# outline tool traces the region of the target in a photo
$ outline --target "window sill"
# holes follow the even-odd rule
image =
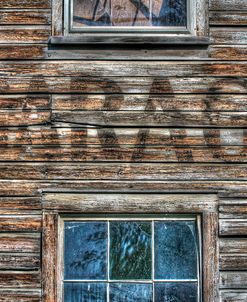
[[[171,36],[155,34],[141,34],[138,36],[135,34],[89,34],[80,34],[82,35],[68,36],[54,36],[50,37],[49,43],[53,45],[74,45],[97,44],[152,44],[175,45],[209,45],[209,37],[200,37],[188,35],[175,35]]]

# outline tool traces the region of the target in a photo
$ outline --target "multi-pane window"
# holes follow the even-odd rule
[[[67,218],[62,219],[63,249],[61,260],[63,269],[61,281],[64,302],[166,302],[170,301],[181,302],[201,302],[201,255],[200,216],[146,216],[120,216],[97,216],[93,218],[84,217],[75,219]]]
[[[159,26],[164,27],[186,27],[187,21],[187,0],[71,0],[71,10],[72,28],[84,28],[88,26],[93,27],[98,27],[102,26],[111,27],[155,27]]]

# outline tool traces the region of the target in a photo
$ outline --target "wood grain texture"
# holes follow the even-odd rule
[[[22,43],[26,44],[35,43],[47,43],[48,39],[50,35],[50,26],[30,26],[22,25],[17,26],[5,25],[0,27],[0,42],[1,44],[5,43],[9,44],[10,43]]]
[[[241,219],[247,219],[247,204],[241,203],[241,205],[236,205],[220,206],[219,211],[220,218],[227,218],[232,219],[236,218]]]
[[[51,1],[49,0],[7,0],[9,1],[4,0],[0,0],[0,8],[23,8],[21,9],[34,8],[36,9],[41,8],[50,8],[51,6]]]
[[[230,272],[221,272],[220,275],[220,287],[223,288],[246,288],[247,286],[247,273],[238,271],[239,272],[232,272],[228,271]]]
[[[41,302],[41,291],[36,289],[29,290],[25,289],[24,290],[18,289],[19,290],[13,289],[15,290],[7,289],[1,289],[0,292],[0,301],[3,302]]]
[[[31,60],[29,59],[42,59],[46,58],[47,46],[46,44],[17,44],[7,44],[1,45],[0,43],[0,58],[1,60],[12,59]]]
[[[0,177],[5,179],[14,180],[28,179],[31,180],[54,180],[58,179],[63,180],[101,180],[102,178],[106,180],[161,180],[165,181],[166,180],[209,180],[213,181],[228,180],[247,180],[247,167],[243,164],[192,164],[152,163],[136,163],[130,164],[126,163],[122,164],[106,163],[102,164],[98,163],[73,164],[61,163],[29,163],[23,164],[19,163],[13,164],[4,164],[0,163]]]
[[[222,27],[211,27],[210,29],[210,33],[211,43],[214,44],[228,45],[232,45],[241,44],[239,45],[247,44],[247,31],[245,27],[235,27],[229,28],[231,27],[226,28]]]
[[[229,254],[225,255],[226,254],[221,254],[220,257],[220,269],[223,270],[237,271],[240,270],[245,271],[247,268],[247,254],[241,255],[243,254],[232,254],[234,255]]]
[[[106,78],[102,81],[100,78],[82,77],[44,77],[36,76],[34,77],[2,77],[0,80],[0,92],[11,93],[66,93],[70,90],[70,93],[100,93],[105,92],[106,94],[117,93],[134,93],[138,94],[143,93],[150,93],[150,92],[159,94],[164,93],[207,93],[211,91],[215,93],[223,93],[242,94],[247,93],[246,78],[241,77],[231,78],[229,77],[225,78],[219,77],[215,78],[209,77],[194,77],[180,78],[172,77],[168,79],[166,78],[158,78],[154,79],[145,77],[124,77]]]
[[[1,215],[0,218],[0,231],[3,232],[13,231],[14,232],[30,232],[41,231],[41,216],[39,215],[34,216],[34,215],[30,216],[26,215],[20,216],[22,215],[16,216],[9,216]]]
[[[246,0],[210,0],[209,2],[211,11],[212,10],[223,10],[228,11],[243,10],[247,10],[247,5],[245,1]]]
[[[118,146],[71,146],[67,145],[49,146],[34,146],[30,145],[20,146],[10,146],[6,147],[0,146],[0,161],[16,161],[23,162],[27,161],[38,162],[107,162],[172,162],[222,163],[226,162],[230,163],[235,162],[247,163],[247,147],[235,146],[222,147],[198,146],[194,147],[170,146],[151,146],[143,144],[139,144],[135,146],[122,145]],[[239,217],[247,214],[238,213]],[[226,214],[225,216],[222,213],[222,217],[229,217]],[[235,215],[230,213],[230,216]]]
[[[247,239],[229,238],[230,239],[222,238],[219,241],[220,253],[227,254],[247,254]]]
[[[23,126],[40,125],[44,125],[50,122],[51,118],[50,111],[38,111],[34,112],[32,111],[26,112],[21,110],[13,111],[5,110],[1,110],[0,113],[0,126],[2,127],[15,126]]]
[[[134,78],[143,77],[147,78],[151,76],[151,80],[167,77],[187,77],[196,76],[201,77],[210,75],[210,77],[216,76],[221,77],[241,76],[243,77],[247,76],[247,68],[245,62],[230,62],[226,63],[212,62],[165,62],[142,62],[138,61],[134,62],[122,62],[88,61],[84,61],[80,64],[76,61],[71,60],[61,61],[53,61],[52,60],[39,62],[33,61],[25,62],[1,62],[0,69],[2,76],[21,76],[32,77],[36,76],[49,77],[63,76],[78,77],[101,77],[102,82],[108,78],[119,77],[134,77]],[[114,82],[118,83],[116,78]],[[115,85],[113,81],[111,85]],[[121,78],[120,78],[119,83],[121,83]]]
[[[129,111],[146,112],[146,113],[155,111],[160,112],[170,111],[181,112],[196,111],[200,112],[204,111],[209,112],[220,111],[225,112],[238,111],[242,112],[247,111],[247,102],[246,95],[235,95],[217,94],[219,95],[205,94],[192,95],[180,94],[173,95],[165,94],[161,95],[153,94],[123,94],[104,95],[106,94],[88,95],[79,94],[73,95],[60,95],[52,94],[52,110],[59,111],[76,111],[89,111],[124,111]],[[33,102],[43,99],[37,96],[33,96]],[[49,97],[44,95],[44,99]]]
[[[247,13],[245,12],[234,12],[218,11],[214,11],[210,13],[210,24],[213,25],[232,26],[242,26],[247,25]]]
[[[151,112],[119,111],[110,111],[106,110],[98,112],[96,111],[54,111],[52,113],[51,119],[54,124],[59,122],[86,125],[86,124],[100,126],[116,126],[123,127],[128,123],[129,126],[153,126],[170,127],[175,125],[178,127],[221,127],[238,127],[243,128],[247,122],[247,112],[210,112],[212,113],[204,112],[165,112],[167,111],[160,112],[155,111]]]
[[[40,271],[1,271],[0,274],[0,283],[1,289],[18,289],[16,288],[23,289],[39,289],[41,286],[41,275]]]
[[[51,22],[51,11],[49,10],[23,10],[12,9],[14,10],[6,9],[0,9],[0,25],[49,25]]]
[[[174,195],[170,194],[127,194],[129,193],[121,194],[68,194],[51,193],[47,194],[44,194],[42,202],[44,210],[57,211],[63,213],[69,212],[74,213],[84,212],[85,213],[99,212],[120,213],[131,213],[136,212],[137,208],[141,212],[156,213],[192,212],[197,213],[210,212],[216,212],[217,204],[217,197],[213,195],[207,195],[197,194],[193,195],[189,194],[178,194]]]
[[[64,145],[76,147],[82,145],[103,147],[120,147],[125,145],[130,146],[166,146],[177,147],[175,146],[185,147],[206,146],[211,147],[238,146],[243,147],[247,145],[247,133],[245,129],[229,129],[219,128],[221,129],[212,128],[208,129],[192,128],[180,129],[182,128],[127,128],[88,128],[84,127],[72,128],[68,127],[58,128],[54,128],[42,126],[35,126],[31,128],[7,129],[0,128],[0,146],[30,145],[49,146],[64,146]]]
[[[245,290],[224,290],[226,291],[221,291],[220,302],[245,302],[247,298],[247,291]]]
[[[13,253],[9,254],[2,254],[1,252],[0,257],[0,269],[3,270],[32,270],[40,268],[40,256],[39,254],[33,255],[35,254],[17,254]]]
[[[151,193],[159,191],[164,192],[195,193],[202,192],[207,194],[209,192],[216,193],[221,190],[242,189],[246,188],[246,182],[234,180],[230,181],[198,181],[185,180],[181,181],[159,180],[145,181],[145,182],[138,180],[124,180],[120,182],[116,180],[58,180],[33,180],[15,180],[14,182],[11,180],[0,180],[0,191],[6,196],[24,196],[29,195],[36,196],[40,194],[40,191],[49,192],[75,192],[80,193],[85,192],[97,192],[101,191],[108,192],[141,192],[139,191]]]
[[[58,272],[57,267],[57,243],[58,237],[57,239],[58,233],[57,228],[58,214],[52,214],[44,213],[43,216],[43,246],[42,265],[43,279],[42,286],[43,290],[42,299],[45,302],[51,302],[56,301],[57,297],[57,276]]]
[[[40,234],[30,233],[1,233],[0,236],[0,252],[3,253],[8,253],[6,252],[13,253],[39,253],[40,251]]]
[[[32,110],[36,109],[37,110],[41,110],[50,109],[51,104],[49,95],[1,95],[0,100],[0,109],[3,110],[20,110],[20,109],[24,111],[27,110]]]
[[[221,219],[220,222],[220,235],[225,236],[246,236],[247,232],[247,219]]]

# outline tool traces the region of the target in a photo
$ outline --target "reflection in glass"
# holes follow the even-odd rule
[[[110,302],[152,302],[152,284],[145,284],[125,283],[112,283],[114,284],[110,284]]]
[[[155,302],[197,302],[198,300],[197,287],[197,283],[155,283],[154,290],[155,298]]]
[[[154,227],[155,268],[155,279],[197,279],[197,253],[198,249],[197,244],[196,228],[195,221],[167,221],[161,222],[155,222]]]
[[[186,26],[187,20],[187,0],[157,0],[153,1],[149,0],[73,0],[73,25],[77,27],[90,26],[119,26],[117,27],[125,26],[129,27],[146,26]]]
[[[107,251],[107,223],[103,222],[65,222],[64,256],[64,279],[87,279],[91,280],[106,279]]]
[[[110,278],[115,280],[140,279],[151,279],[152,266],[151,245],[151,222],[126,222],[110,222]]]
[[[65,283],[64,286],[64,302],[107,302],[107,297],[106,284],[102,283]]]

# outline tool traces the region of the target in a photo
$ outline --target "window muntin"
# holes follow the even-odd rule
[[[109,0],[71,0],[70,4],[71,6],[70,14],[71,25],[71,29],[76,30],[85,29],[85,27],[119,27],[117,28],[125,27],[129,28],[138,27],[186,27],[187,21],[187,12],[188,0]]]
[[[63,280],[61,285],[64,291],[64,301],[107,302],[137,301],[160,302],[175,298],[182,302],[188,301],[195,302],[200,301],[201,265],[201,255],[200,216],[141,216],[132,217],[114,216],[90,218],[86,217],[73,219],[69,218],[62,219],[62,227],[64,252],[61,258],[64,268]]]

